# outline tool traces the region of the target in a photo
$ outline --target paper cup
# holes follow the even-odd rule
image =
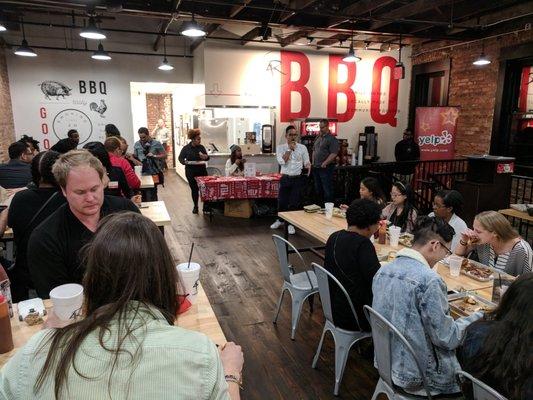
[[[456,255],[453,255],[449,257],[450,275],[454,277],[458,277],[460,275],[462,260],[463,262],[463,257],[460,257]]]
[[[53,308],[54,312],[59,319],[63,321],[75,320],[80,315],[83,302],[83,287],[78,284],[71,283],[59,286],[51,290],[49,294],[51,300],[53,304]]]
[[[134,166],[134,170],[136,175],[140,178],[142,174],[142,166]]]
[[[391,226],[390,228],[389,226],[389,231],[390,245],[394,247],[398,247],[399,243],[399,240],[401,232],[401,228],[396,226]]]
[[[334,203],[328,203],[330,202],[326,203],[325,204],[325,212],[326,218],[331,219],[333,215],[333,213]]]
[[[178,293],[180,295],[188,295],[189,301],[193,304],[195,303],[198,292],[199,278],[201,266],[197,263],[191,262],[190,264],[186,263],[182,263],[176,266],[177,271],[179,276]]]

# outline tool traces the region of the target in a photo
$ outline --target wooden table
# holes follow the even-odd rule
[[[207,297],[201,285],[200,284],[196,302],[188,311],[183,314],[179,315],[175,325],[191,330],[200,332],[206,335],[218,345],[222,345],[226,343],[226,339]],[[11,318],[12,332],[15,347],[11,352],[0,355],[0,368],[14,355],[18,348],[22,347],[33,335],[42,329],[42,325],[29,326],[24,322],[19,321],[16,305],[14,305],[15,316]],[[51,309],[52,305],[50,300],[43,300],[48,311]]]
[[[277,215],[286,222],[300,229],[322,243],[325,244],[331,234],[339,230],[347,228],[346,219],[333,216],[331,219],[327,219],[324,214],[314,213],[307,213],[304,211],[293,211],[289,212],[282,212]],[[482,296],[490,299],[492,294],[493,281],[485,282],[481,282],[461,274],[459,277],[452,277],[449,272],[449,268],[441,263],[439,263],[435,266],[436,270],[443,279],[449,289],[456,290],[461,288],[478,292]],[[395,248],[389,245],[382,245],[375,243],[377,253],[387,253],[391,251],[398,251],[405,246],[399,246]],[[303,250],[311,250],[313,248],[306,248]]]
[[[140,189],[153,189],[155,186],[155,184],[151,175],[141,175],[140,179],[141,181]]]
[[[156,201],[152,202],[142,202],[140,208],[141,214],[146,217],[153,221],[157,226],[162,227],[171,224],[170,216],[165,205],[164,201]]]
[[[503,209],[498,211],[500,213],[506,216],[517,218],[533,223],[533,216],[531,216],[526,212],[519,211],[511,208],[507,209]]]

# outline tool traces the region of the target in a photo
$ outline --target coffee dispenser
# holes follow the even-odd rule
[[[262,125],[261,129],[262,135],[262,153],[272,153],[273,151],[274,135],[273,126],[271,125]]]
[[[378,133],[375,132],[375,126],[366,126],[363,133],[359,133],[359,140],[358,147],[362,146],[363,159],[365,163],[377,161],[379,158],[377,155],[378,137]]]

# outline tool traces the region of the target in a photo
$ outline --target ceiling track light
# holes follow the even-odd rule
[[[194,12],[192,15],[192,20],[184,24],[184,28],[181,32],[182,35],[189,37],[201,37],[206,35],[206,33],[204,29],[195,21],[194,16]]]
[[[471,64],[478,66],[482,66],[486,65],[491,64],[491,60],[489,60],[486,56],[484,52],[484,44],[482,41],[482,48],[480,56]]]
[[[23,39],[20,46],[14,51],[14,54],[21,56],[28,57],[36,57],[37,53],[30,47],[29,46],[27,41],[25,37],[25,32],[23,19],[21,17],[21,25],[22,29]]]
[[[91,58],[98,60],[102,60],[104,61],[111,60],[111,56],[104,50],[102,43],[99,43],[98,48],[92,55]]]
[[[348,53],[347,54],[342,60],[345,62],[357,62],[361,60],[361,57],[359,57],[355,54],[353,42],[353,31],[352,29],[351,36],[351,41]]]
[[[97,27],[95,18],[93,16],[89,17],[88,25],[80,31],[79,35],[82,37],[86,39],[97,40],[101,40],[106,39],[106,36],[104,32]]]
[[[158,68],[159,70],[168,71],[173,70],[174,68],[170,63],[169,65],[166,55],[166,35],[164,35],[163,38],[164,55],[164,59],[162,63],[160,64]]]

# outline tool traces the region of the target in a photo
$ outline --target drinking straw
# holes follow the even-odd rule
[[[192,256],[192,254],[194,247],[194,241],[191,246],[190,254],[189,256],[187,269],[191,268],[190,267],[190,264]]]

